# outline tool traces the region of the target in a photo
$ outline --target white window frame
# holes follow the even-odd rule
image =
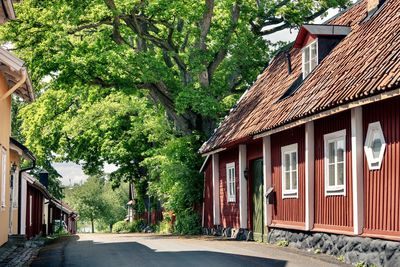
[[[299,163],[298,154],[298,144],[296,143],[294,144],[289,145],[282,147],[281,148],[281,170],[282,192],[282,199],[289,198],[298,198],[298,193],[299,183],[298,179],[299,175],[298,170],[298,161]],[[294,190],[291,183],[289,191],[286,189],[285,166],[284,167],[285,162],[284,159],[286,154],[290,154],[290,182],[292,183],[293,180],[292,173],[295,169],[291,169],[292,164],[291,160],[292,160],[291,156],[294,151],[296,154],[296,159],[297,161],[295,165],[296,167],[296,184],[297,186]]]
[[[318,56],[318,38],[316,38],[315,41],[312,42],[306,46],[302,49],[302,71],[303,79],[305,79],[315,68],[319,63]],[[313,70],[312,68],[311,70],[311,58],[312,60],[311,51],[311,46],[315,44],[316,46],[316,65]],[[308,74],[305,74],[305,61],[306,63],[305,56],[305,50],[309,49],[309,55],[310,69]]]
[[[364,147],[364,151],[366,155],[367,160],[369,169],[372,170],[379,170],[381,167],[385,151],[386,145],[385,137],[384,136],[381,125],[379,121],[376,122],[370,123],[369,123],[365,142]],[[371,146],[373,141],[372,139],[373,137],[372,135],[373,131],[378,131],[378,133],[382,143],[382,145],[378,158],[374,158]]]
[[[0,191],[1,189],[0,195],[1,193],[0,202],[1,202],[0,205],[2,209],[6,208],[6,189],[7,171],[7,150],[3,147],[1,147],[1,178]]]
[[[231,163],[227,163],[226,166],[226,173],[227,191],[227,202],[236,202],[236,178],[235,163],[233,162]],[[233,176],[231,181],[230,179],[230,174],[232,169],[233,171]],[[232,187],[233,185],[233,189]]]
[[[347,179],[346,174],[347,170],[346,155],[346,150],[347,146],[346,141],[346,129],[344,129],[339,131],[327,134],[324,135],[324,169],[325,191],[325,196],[346,196],[346,187]],[[329,153],[328,151],[329,147],[329,143],[334,142],[340,141],[341,139],[344,143],[344,158],[343,167],[344,171],[343,178],[343,185],[338,185],[337,183],[338,179],[337,175],[337,171],[335,171],[335,185],[333,186],[329,185]],[[335,165],[335,167],[337,163],[335,159]],[[338,156],[335,154],[335,158]]]

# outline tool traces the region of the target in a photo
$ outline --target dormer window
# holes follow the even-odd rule
[[[317,40],[307,46],[303,48],[302,54],[303,64],[303,79],[305,79],[312,71],[317,65],[318,63],[318,45]]]
[[[304,25],[301,27],[294,43],[294,48],[302,49],[302,57],[303,62],[302,76],[304,80],[316,67],[335,47],[346,35],[350,33],[351,29],[349,26],[334,25],[330,25]]]

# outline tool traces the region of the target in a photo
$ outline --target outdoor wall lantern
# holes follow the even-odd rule
[[[244,171],[244,176],[247,181],[249,173],[248,168],[247,167]]]

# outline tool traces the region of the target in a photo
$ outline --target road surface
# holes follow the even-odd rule
[[[61,266],[70,267],[82,266],[86,267],[95,266],[146,266],[179,267],[204,266],[208,267],[219,266],[227,266],[231,267],[242,266],[250,267],[257,266],[290,267],[322,267],[344,266],[330,256],[316,255],[289,248],[279,248],[275,246],[253,242],[241,242],[202,237],[195,237],[191,238],[145,234],[82,234],[61,245],[57,245],[44,249],[32,266]]]

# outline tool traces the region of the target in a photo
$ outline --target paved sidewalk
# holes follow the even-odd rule
[[[0,248],[0,267],[14,267],[29,266],[29,265],[34,258],[38,253],[40,249],[39,247],[24,246],[10,245],[12,244],[7,245],[6,243],[6,245]]]

